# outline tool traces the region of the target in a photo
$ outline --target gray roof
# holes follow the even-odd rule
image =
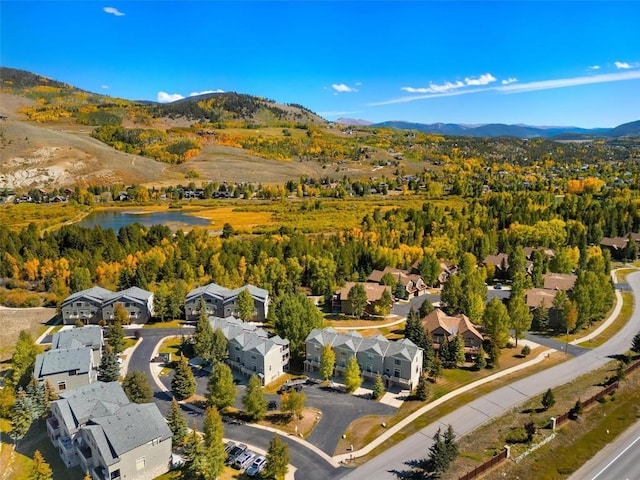
[[[268,298],[268,291],[249,284],[236,289],[229,289],[214,283],[213,283],[199,287],[189,292],[186,297],[187,302],[206,294],[213,297],[221,299],[224,301],[232,300],[240,294],[243,289],[248,289],[254,299],[259,301],[266,302]]]
[[[112,294],[109,298],[105,300],[103,305],[107,305],[124,300],[128,300],[133,302],[146,304],[153,295],[151,291],[144,290],[134,286],[122,291],[117,292]]]
[[[88,325],[83,327],[60,331],[53,334],[51,349],[69,348],[81,346],[85,346],[90,347],[95,350],[100,348],[103,343],[102,327],[95,325]]]
[[[411,340],[407,339],[403,339],[393,342],[389,342],[389,348],[386,356],[390,357],[403,358],[407,360],[412,360],[416,354],[419,349]]]
[[[81,374],[88,373],[92,365],[92,349],[83,346],[74,348],[50,350],[44,353],[37,355],[35,363],[34,375],[37,379],[41,379],[46,376],[76,370]]]
[[[88,300],[100,304],[111,297],[115,293],[111,291],[98,286],[94,286],[94,287],[74,293],[68,297],[63,301],[61,306],[63,307],[67,306],[71,302],[82,300]]]
[[[121,386],[118,382],[103,382],[99,381],[91,384],[82,386],[71,390],[60,392],[59,395],[60,399],[53,402],[58,405],[62,415],[62,419],[68,430],[73,430],[81,424],[85,423],[94,416],[101,417],[115,413],[120,407],[129,403],[128,399]]]
[[[276,335],[271,337],[264,329],[243,321],[232,316],[225,318],[212,316],[208,319],[213,329],[220,329],[228,340],[239,346],[245,351],[253,350],[264,356],[274,349],[281,350],[281,347],[289,345],[289,341]]]
[[[101,417],[93,417],[85,428],[94,438],[96,445],[107,465],[111,465],[117,462],[122,455],[155,439],[161,441],[170,438],[172,434],[164,418],[155,404],[140,404],[130,403],[118,409],[115,413]]]

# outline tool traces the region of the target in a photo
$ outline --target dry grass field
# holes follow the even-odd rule
[[[0,362],[5,361],[11,357],[12,352],[20,331],[25,330],[29,332],[32,336],[35,339],[44,332],[56,315],[56,309],[52,308],[28,308],[24,309],[16,308],[8,308],[0,306]]]

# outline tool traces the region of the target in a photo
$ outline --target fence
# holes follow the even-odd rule
[[[586,400],[582,402],[583,408],[586,408],[599,400],[605,396],[610,394],[616,390],[619,386],[619,382],[615,380],[615,382],[609,385],[602,390]],[[572,411],[571,410],[555,418],[555,426],[558,427],[567,421],[571,415]]]
[[[508,458],[508,449],[504,448],[502,451],[483,464],[475,468],[459,478],[459,480],[470,480],[475,478],[490,469],[502,462]]]

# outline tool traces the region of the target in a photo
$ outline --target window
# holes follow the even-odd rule
[[[155,437],[157,438],[151,439],[153,440],[149,443],[153,446],[154,446],[160,443],[161,438],[159,437]]]
[[[66,388],[66,382],[62,381],[63,382],[58,382],[58,390],[65,390]]]
[[[400,371],[399,369],[395,369],[394,372],[394,377],[399,378],[400,378]]]
[[[256,356],[255,355],[251,355],[251,359],[254,360],[256,360]]]
[[[372,372],[372,364],[370,363],[366,363],[366,371],[371,372]]]
[[[114,480],[120,477],[120,470],[118,469],[110,473],[110,476],[111,480]]]
[[[369,353],[367,355],[367,359],[369,360],[373,360],[373,354]]]
[[[146,457],[141,457],[137,459],[136,460],[136,470],[140,470],[145,468],[146,464]]]

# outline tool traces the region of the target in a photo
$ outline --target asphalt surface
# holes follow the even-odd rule
[[[139,370],[146,374],[154,390],[154,401],[164,416],[168,413],[171,400],[171,395],[159,389],[152,377],[150,366],[150,361],[154,348],[161,339],[167,336],[186,334],[187,329],[141,329],[142,341],[135,350],[129,361],[129,370]],[[308,480],[326,480],[330,478],[338,478],[344,474],[345,468],[335,468],[319,455],[284,435],[280,435],[281,439],[289,444],[290,463],[297,469],[294,478]],[[273,433],[247,425],[241,425],[225,424],[225,437],[235,441],[247,443],[268,451],[269,443],[273,437]],[[198,429],[202,429],[203,416],[187,409],[183,409],[191,427],[194,421]]]
[[[589,352],[593,349],[584,348],[576,345],[572,345],[562,341],[547,337],[531,333],[526,333],[525,338],[548,348],[554,349],[561,352],[564,352],[572,356],[579,356]]]
[[[624,432],[591,460],[571,476],[569,480],[615,480],[619,479],[623,480],[640,479],[640,420]]]
[[[631,339],[640,329],[640,305],[636,303],[633,313],[628,323],[612,338],[602,346],[588,351],[566,362],[496,390],[473,401],[431,424],[354,470],[346,474],[345,479],[354,480],[369,479],[389,479],[406,477],[411,470],[410,461],[425,458],[438,428],[446,428],[450,423],[458,436],[465,435],[492,418],[503,414],[528,399],[542,394],[546,389],[556,387],[605,364],[615,355],[628,350]],[[633,273],[627,278],[636,298],[640,298],[640,273]],[[606,477],[623,479],[628,477]],[[640,478],[636,475],[628,478]]]

